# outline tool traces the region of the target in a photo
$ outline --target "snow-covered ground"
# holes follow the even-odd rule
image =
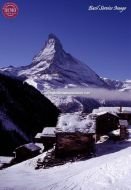
[[[131,188],[131,145],[131,139],[121,142],[114,142],[97,143],[97,152],[98,156],[94,158],[85,161],[81,161],[72,163],[68,163],[62,166],[56,166],[48,169],[44,169],[36,170],[34,168],[36,164],[38,157],[44,156],[44,154],[32,159],[16,165],[1,171],[0,174],[0,190],[130,190]]]

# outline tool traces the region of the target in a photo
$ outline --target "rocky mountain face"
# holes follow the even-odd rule
[[[20,145],[32,141],[34,137],[37,132],[41,132],[44,127],[47,126],[55,126],[56,124],[58,115],[60,112],[51,102],[38,91],[33,87],[22,81],[17,79],[17,78],[7,76],[0,74],[0,155],[7,155],[11,154],[14,149],[15,148]]]
[[[123,91],[131,89],[131,81],[130,85],[126,83],[119,81],[115,81],[99,77],[96,73],[85,64],[75,58],[64,50],[62,45],[60,41],[54,34],[50,34],[45,44],[43,49],[34,57],[32,63],[27,66],[16,68],[11,66],[6,68],[1,68],[0,71],[6,73],[6,75],[11,75],[16,76],[20,78],[24,81],[33,86],[41,92],[46,96],[58,107],[64,112],[85,111],[90,111],[90,109],[103,105],[107,104],[107,102],[100,98],[95,98],[90,96],[86,97],[82,95],[82,89],[86,89],[90,94],[90,88],[96,89],[105,89],[118,90]],[[71,89],[72,93],[67,95],[66,89]],[[58,88],[60,91],[60,93],[57,92]],[[119,106],[117,102],[116,105]],[[124,104],[125,107],[125,101]],[[115,99],[114,100],[116,103]]]

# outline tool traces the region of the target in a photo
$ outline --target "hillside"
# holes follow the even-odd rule
[[[16,147],[24,143],[31,141],[36,133],[40,131],[46,126],[55,126],[59,112],[59,110],[46,98],[38,91],[33,87],[29,85],[26,83],[24,83],[16,78],[7,76],[0,74],[0,155],[10,154],[13,150]]]

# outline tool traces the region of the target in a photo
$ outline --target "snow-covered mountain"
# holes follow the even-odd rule
[[[69,54],[64,51],[60,41],[59,40],[54,34],[50,34],[46,43],[45,44],[44,48],[34,57],[32,63],[29,65],[24,67],[16,68],[15,68],[11,66],[4,68],[0,70],[3,71],[7,73],[11,73],[14,75],[26,77],[29,78],[26,80],[30,83],[36,84],[35,88],[36,86],[40,91],[53,88],[61,88],[79,86],[83,86],[88,87],[86,86],[92,85],[101,87],[105,87],[106,83],[93,71],[86,65],[82,63],[78,60]]]
[[[94,98],[90,96],[82,98],[83,90],[81,89],[86,89],[88,95],[90,92],[90,88],[96,89],[96,90],[101,88],[108,89],[118,89],[124,91],[128,89],[127,84],[119,81],[112,81],[108,79],[104,79],[100,77],[90,68],[85,64],[75,58],[64,50],[62,45],[60,41],[54,34],[50,34],[47,41],[42,49],[33,59],[32,64],[25,66],[16,68],[11,66],[5,68],[1,68],[0,71],[5,73],[8,75],[13,75],[21,78],[29,84],[33,86],[44,94],[57,106],[64,112],[79,111],[90,111],[89,108],[98,107],[102,102],[106,103],[100,98]],[[68,91],[68,97],[66,90],[71,88],[72,92],[70,94]],[[60,88],[60,93],[56,91]],[[131,82],[130,85],[131,88]]]
[[[112,88],[117,89],[121,91],[131,91],[131,80],[122,81],[118,80],[113,80],[106,78],[101,78]]]
[[[123,91],[127,91],[127,92],[131,91],[131,80],[126,80],[123,84],[122,88],[119,90]]]

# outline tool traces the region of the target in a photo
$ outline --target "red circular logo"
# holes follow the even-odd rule
[[[18,14],[19,9],[17,5],[17,4],[10,2],[6,2],[8,3],[5,3],[2,9],[2,11],[3,15],[7,18],[13,18],[17,16]]]

